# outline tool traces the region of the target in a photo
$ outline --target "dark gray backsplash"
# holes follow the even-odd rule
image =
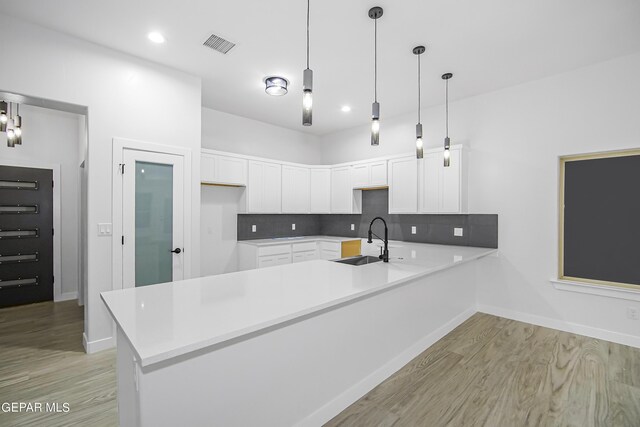
[[[363,214],[295,214],[238,214],[238,240],[315,235],[325,235],[351,237],[366,237],[370,221],[377,216],[383,217],[388,224],[390,240],[468,246],[498,248],[498,216],[493,214],[436,215],[430,214],[388,214],[388,189],[363,191],[362,198]],[[384,230],[379,221],[374,227],[374,232],[382,237]],[[455,237],[452,230],[456,227],[464,228],[463,237]],[[417,234],[411,234],[411,226],[416,226]],[[257,225],[256,233],[251,232],[252,225]],[[291,224],[296,224],[296,231],[291,230]],[[351,231],[351,223],[356,230]]]

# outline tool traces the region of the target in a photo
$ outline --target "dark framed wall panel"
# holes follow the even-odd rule
[[[640,149],[564,157],[560,159],[560,193],[559,278],[640,289]]]

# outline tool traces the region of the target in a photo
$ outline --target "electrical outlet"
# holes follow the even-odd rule
[[[355,231],[355,224],[351,224],[350,227],[351,231]]]
[[[291,229],[294,230],[296,230],[296,226],[295,223],[292,223]]]
[[[417,232],[417,228],[416,226],[412,226],[411,229],[411,234],[414,234],[414,236]]]
[[[628,307],[627,310],[627,318],[631,320],[640,320],[640,310],[636,308],[632,307]]]
[[[253,233],[255,233],[257,229],[256,225],[252,225],[252,229],[251,229]]]
[[[454,228],[454,236],[458,237],[462,237],[463,235],[463,228],[459,228],[458,227]]]

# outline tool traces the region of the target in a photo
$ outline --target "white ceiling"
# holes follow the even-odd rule
[[[301,80],[305,62],[305,32],[306,2],[302,0],[233,0],[224,2],[213,0],[24,0],[18,1],[0,0],[0,10],[4,13],[100,44],[201,76],[203,80],[203,106],[314,134],[324,134],[366,123],[369,119],[373,92],[373,21],[366,15],[370,6],[381,5],[385,14],[379,21],[379,96],[382,118],[416,111],[416,59],[411,50],[417,44],[427,44],[427,51],[423,58],[423,107],[441,104],[445,94],[441,73],[454,72],[450,87],[451,99],[457,99],[487,92],[566,71],[640,50],[640,2],[636,0],[407,0],[401,1],[311,0],[311,67],[314,71],[314,125],[308,128],[301,126]],[[265,95],[262,79],[268,75],[282,75],[291,81],[290,93],[282,98]],[[238,44],[228,55],[222,55],[201,45],[212,32]],[[152,30],[160,31],[168,39],[164,45],[152,45],[145,36]],[[351,113],[342,113],[339,108],[346,103],[352,107]]]

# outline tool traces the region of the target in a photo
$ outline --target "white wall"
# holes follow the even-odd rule
[[[201,128],[201,80],[186,74],[5,16],[0,16],[0,26],[3,30],[3,36],[0,40],[0,52],[10,52],[13,63],[21,66],[0,66],[0,90],[87,106],[88,110],[88,288],[85,331],[88,340],[93,348],[112,345],[112,321],[98,294],[112,288],[111,237],[97,237],[97,223],[112,223],[111,204],[111,177],[114,170],[111,157],[113,137],[119,137],[185,147],[196,154],[200,151]],[[194,248],[199,248],[200,204],[199,173],[199,156],[194,155],[192,165],[192,242]],[[199,251],[193,250],[192,269],[195,277],[199,274]],[[172,123],[167,121],[167,110],[171,112]]]
[[[319,137],[254,120],[202,107],[202,147],[212,149],[285,161],[296,162],[307,164],[320,164],[321,156],[321,147],[319,143]]]
[[[469,166],[469,207],[471,213],[497,213],[499,217],[499,258],[487,259],[478,271],[482,277],[478,290],[478,302],[481,309],[569,329],[577,324],[582,332],[598,333],[597,329],[606,330],[610,339],[637,343],[640,335],[640,322],[626,319],[626,307],[640,307],[639,302],[555,290],[548,280],[557,275],[558,156],[579,153],[640,147],[640,54],[634,54],[567,73],[453,103],[450,107],[452,143],[463,143],[470,147]],[[369,147],[368,127],[361,127],[322,137],[323,163],[340,162],[414,150],[415,114],[385,120],[381,125],[381,147]],[[443,107],[422,111],[427,146],[441,146],[444,135]],[[455,92],[455,77],[450,83],[450,91]]]
[[[78,130],[81,116],[74,114],[25,105],[20,105],[20,114],[23,119],[23,145],[12,148],[7,147],[4,141],[0,141],[0,165],[6,160],[19,162],[23,164],[44,165],[55,164],[60,166],[60,181],[54,184],[60,187],[61,230],[56,230],[61,236],[61,277],[55,279],[61,281],[61,292],[64,298],[75,298],[78,290],[79,248],[79,160],[78,153],[80,144]]]
[[[220,274],[237,271],[238,264],[237,249],[237,217],[241,195],[245,190],[241,188],[214,186],[201,186],[201,201],[202,205],[201,212],[201,260],[202,264],[201,271],[202,276]]]

